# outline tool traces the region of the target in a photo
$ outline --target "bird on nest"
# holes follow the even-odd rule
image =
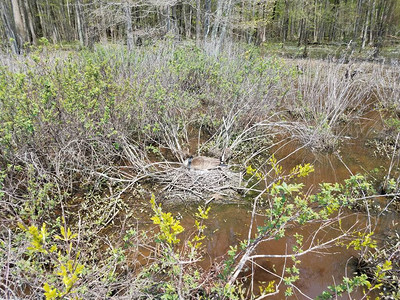
[[[193,157],[194,156],[189,156],[183,163],[184,167],[185,167],[190,170],[208,170],[215,169],[220,167],[224,167],[228,166],[222,161],[222,158],[218,159],[216,158],[203,156],[199,156]]]

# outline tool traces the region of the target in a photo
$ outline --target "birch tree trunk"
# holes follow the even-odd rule
[[[2,39],[14,38],[17,46],[11,44],[13,51],[19,52],[24,42],[35,42],[40,37],[45,37],[55,42],[65,40],[79,40],[82,46],[90,46],[94,40],[106,42],[108,37],[112,37],[114,42],[119,39],[127,40],[128,48],[136,47],[135,32],[140,32],[141,37],[147,33],[158,36],[160,28],[191,38],[195,38],[198,46],[213,46],[212,51],[217,53],[232,30],[236,39],[250,43],[260,43],[269,39],[274,40],[297,42],[300,47],[304,45],[307,35],[311,42],[334,42],[343,41],[348,43],[351,38],[361,50],[368,45],[382,47],[388,36],[398,39],[400,31],[399,19],[400,13],[400,0],[189,0],[95,0],[0,0],[1,13],[0,22]],[[89,33],[97,39],[88,39]],[[2,44],[11,45],[7,42]]]
[[[356,21],[354,25],[353,38],[353,40],[358,40],[358,30],[361,18],[362,12],[362,6],[363,0],[358,0],[357,10],[357,14]]]
[[[46,25],[44,21],[44,13],[40,4],[38,3],[40,2],[36,2],[36,5],[38,13],[40,24],[42,35],[44,38],[46,35]]]
[[[169,33],[171,29],[171,7],[168,3],[164,14],[166,17],[166,23],[167,33]]]
[[[76,0],[76,7],[75,5],[76,13],[76,17],[77,27],[79,39],[81,46],[84,46],[84,37],[82,27],[81,21],[82,22],[80,14],[80,1],[78,0]]]
[[[180,32],[181,32],[179,28],[177,13],[177,5],[173,4],[175,5],[169,5],[169,7],[170,15],[172,16],[171,21],[171,28],[175,36],[180,36]]]

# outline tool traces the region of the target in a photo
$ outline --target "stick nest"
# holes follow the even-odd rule
[[[156,179],[158,183],[162,186],[161,195],[164,200],[168,202],[195,202],[204,201],[208,203],[212,201],[230,202],[239,200],[239,196],[238,192],[243,188],[243,180],[241,172],[234,172],[227,167],[221,167],[209,170],[190,170],[181,166],[180,168],[171,168],[162,172],[157,174]]]

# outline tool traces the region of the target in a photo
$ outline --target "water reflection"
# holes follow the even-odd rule
[[[278,160],[284,159],[280,162],[284,170],[289,170],[299,164],[312,163],[316,170],[302,181],[305,185],[304,190],[310,193],[317,192],[320,182],[342,182],[357,172],[364,173],[380,166],[387,166],[388,161],[383,158],[375,157],[372,149],[365,146],[366,138],[374,135],[375,129],[381,129],[380,114],[376,113],[370,113],[363,118],[362,122],[348,129],[348,137],[344,139],[339,151],[329,154],[316,154],[306,148],[299,149],[299,144],[294,141],[288,143],[284,146],[277,144],[275,155]],[[313,299],[327,289],[327,286],[340,284],[344,276],[351,278],[356,270],[356,252],[343,246],[331,245],[331,247],[324,249],[317,253],[309,253],[301,256],[301,262],[298,267],[300,271],[300,278],[295,284],[296,288],[294,299]],[[251,217],[250,204],[245,205],[212,204],[212,208],[205,233],[208,238],[206,242],[206,252],[203,260],[198,266],[209,269],[216,262],[221,262],[231,246],[235,246],[241,241],[248,239],[248,234]],[[296,242],[293,234],[298,233],[304,236],[304,249],[310,245],[312,237],[321,241],[326,241],[340,235],[337,222],[315,234],[321,224],[317,223],[299,228],[293,227],[287,230],[285,238],[261,244],[256,250],[256,254],[265,255],[284,255],[292,253],[292,247]],[[247,281],[246,286],[258,292],[259,281],[265,287],[270,280],[281,281],[284,268],[291,267],[293,263],[290,258],[264,258],[253,261],[246,266],[241,278],[254,278],[253,282]],[[362,231],[368,228],[375,231],[377,237],[383,239],[387,231],[399,231],[399,226],[397,222],[398,214],[386,215],[379,219],[372,218],[373,224],[367,223],[372,220],[367,218],[361,213],[356,214],[348,212],[347,217],[342,220],[341,225],[342,230],[350,229]],[[194,215],[195,207],[176,206],[165,210],[183,214],[182,225],[186,228],[192,228],[194,220],[190,217]],[[281,285],[281,290],[269,299],[284,299],[284,285]],[[362,291],[352,292],[353,299],[362,299]],[[253,229],[260,225],[264,222],[263,217],[257,217]],[[345,295],[342,299],[349,299]]]
[[[300,272],[300,280],[295,284],[300,291],[294,291],[298,299],[308,299],[299,292],[314,298],[323,292],[330,285],[341,282],[343,276],[352,276],[355,270],[354,264],[349,263],[356,253],[352,250],[337,246],[324,249],[318,253],[310,253],[301,257]],[[211,218],[208,223],[208,230],[207,253],[205,259],[200,265],[205,268],[210,267],[214,261],[220,261],[231,245],[236,245],[241,240],[247,239],[251,214],[245,206],[217,205],[212,207]],[[270,258],[266,259],[257,259],[253,264],[248,263],[242,275],[242,279],[254,275],[254,282],[247,281],[246,286],[253,286],[255,293],[259,291],[258,286],[260,281],[265,287],[270,280],[280,281],[283,269],[293,265],[291,259],[277,258]],[[314,224],[303,228],[290,228],[287,232],[287,237],[262,244],[258,247],[255,254],[283,255],[292,253],[292,247],[296,242],[294,236],[295,232],[305,236],[304,249],[309,246],[311,240],[306,238],[311,237],[320,224]],[[365,228],[366,219],[362,215],[354,214],[344,219],[342,223],[342,229],[349,228],[357,223],[357,229]],[[320,232],[318,237],[321,241],[331,239],[339,235],[337,228],[332,227]],[[282,284],[281,291],[269,299],[284,299],[284,289]],[[263,224],[263,218],[257,217],[256,226]],[[352,295],[357,298],[357,293]]]

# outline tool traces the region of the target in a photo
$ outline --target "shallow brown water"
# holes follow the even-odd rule
[[[319,253],[310,253],[300,257],[301,262],[299,266],[300,272],[300,279],[294,284],[298,289],[290,299],[314,299],[329,287],[327,286],[341,283],[344,276],[352,277],[356,270],[356,251],[345,247],[332,245],[332,247],[325,249]],[[237,245],[239,241],[247,239],[251,215],[247,206],[217,204],[211,207],[210,218],[207,222],[207,233],[206,254],[203,262],[199,263],[201,267],[208,268],[216,261],[220,262],[231,246]],[[294,233],[304,235],[304,250],[309,244],[308,238],[318,228],[319,224],[315,224],[300,228],[291,228],[287,230],[286,237],[260,245],[255,254],[282,255],[286,253],[291,253],[291,249],[295,242]],[[258,282],[264,282],[264,287],[269,281],[274,280],[276,284],[280,279],[270,273],[282,274],[283,268],[293,266],[290,259],[275,258],[259,260],[253,265],[254,283],[254,292],[258,292]],[[379,219],[377,227],[373,229],[378,243],[390,231],[399,231],[398,214],[393,213]],[[348,215],[342,222],[342,229],[349,228],[356,224],[354,230],[365,231],[368,223],[367,217],[362,213]],[[322,231],[318,236],[321,240],[327,240],[338,236],[337,227],[335,226]],[[281,284],[280,292],[268,299],[284,299],[285,286]],[[191,227],[193,223],[189,213],[182,221],[184,227]],[[352,299],[362,299],[362,290],[351,293]],[[262,225],[263,219],[257,217],[255,226]],[[251,268],[242,275],[247,276],[251,274]],[[350,299],[347,295],[337,299]],[[374,217],[371,223],[375,224],[376,219]],[[247,282],[245,286],[251,284]]]
[[[349,178],[352,174],[369,172],[375,168],[382,166],[387,167],[389,162],[386,158],[376,156],[373,148],[367,146],[366,143],[369,138],[373,138],[382,128],[381,114],[375,111],[371,111],[364,116],[360,121],[347,128],[344,134],[344,138],[338,150],[333,153],[314,153],[306,148],[299,149],[300,145],[294,141],[279,149],[275,154],[278,160],[283,159],[281,163],[283,170],[289,170],[299,164],[311,163],[316,170],[308,176],[304,182],[307,188],[316,188],[319,183],[324,182],[343,182],[344,179]]]
[[[375,130],[380,130],[379,113],[369,113],[362,122],[351,128],[348,138],[344,139],[339,152],[334,154],[315,154],[305,148],[290,155],[299,146],[295,143],[290,143],[275,154],[278,160],[287,156],[281,163],[284,170],[289,170],[298,164],[310,163],[314,165],[315,171],[304,180],[306,190],[313,192],[317,191],[320,182],[342,182],[353,174],[369,172],[375,168],[382,166],[387,167],[388,163],[387,159],[376,157],[372,148],[365,146],[366,138],[374,135]],[[310,253],[301,257],[300,272],[300,279],[295,284],[298,289],[290,299],[313,299],[324,291],[328,286],[341,283],[343,276],[352,277],[355,271],[355,251],[344,247],[334,246],[319,253]],[[247,239],[251,215],[249,206],[227,205],[213,205],[208,226],[207,254],[201,266],[208,268],[215,260],[220,260],[232,245],[236,245],[241,240]],[[287,250],[289,252],[295,241],[293,236],[296,232],[303,234],[306,240],[317,228],[318,224],[300,229],[292,228],[287,231],[287,237],[260,246],[257,250],[257,254],[269,254],[284,255]],[[259,266],[253,265],[254,279],[255,277],[254,292],[258,291],[257,281],[268,282],[272,280],[279,281],[277,277],[270,273],[282,274],[282,269],[291,265],[290,260],[278,259],[265,259],[257,262]],[[399,214],[391,214],[372,222],[378,226],[374,229],[378,238],[390,230],[400,230],[399,226],[396,222]],[[349,227],[357,223],[357,229],[365,230],[368,220],[364,214],[351,214],[343,221],[342,226]],[[325,240],[336,237],[338,233],[333,228],[322,233]],[[280,292],[268,299],[284,299],[285,286],[281,285]],[[352,292],[353,299],[362,299],[361,291]],[[341,299],[349,299],[349,295],[343,295]],[[256,223],[262,224],[262,219],[258,218]],[[249,275],[251,270],[244,275]]]
[[[277,160],[285,158],[281,163],[284,170],[289,170],[299,164],[310,163],[314,165],[315,169],[304,181],[305,191],[316,192],[320,182],[342,182],[353,174],[368,172],[380,166],[388,167],[388,159],[376,157],[373,149],[366,146],[366,139],[373,136],[376,130],[381,130],[380,114],[373,112],[366,115],[362,121],[356,124],[349,129],[339,151],[333,154],[316,154],[305,148],[294,152],[300,146],[293,141],[275,153]],[[301,257],[300,272],[300,279],[294,284],[298,288],[290,299],[313,299],[327,289],[329,285],[341,284],[343,276],[352,277],[355,271],[355,251],[344,247],[334,246],[319,253],[310,253]],[[216,261],[221,261],[231,246],[237,245],[241,241],[247,239],[251,217],[250,205],[212,204],[210,218],[207,222],[207,231],[206,254],[200,266],[207,269]],[[258,247],[256,254],[283,255],[290,252],[295,242],[293,235],[297,233],[303,233],[306,247],[307,239],[318,228],[319,223],[302,228],[291,228],[286,232],[286,237],[276,241],[271,241]],[[279,282],[279,278],[274,274],[281,274],[284,267],[291,266],[291,260],[278,259],[265,259],[257,261],[257,265],[253,265],[254,279],[254,292],[258,293],[258,282],[264,282],[264,287],[272,280]],[[384,237],[387,231],[398,231],[400,227],[397,223],[398,214],[390,214],[382,217],[378,220],[372,219],[372,226],[377,238]],[[170,211],[175,215],[183,215],[182,224],[185,228],[192,228],[195,207],[172,206],[163,209]],[[368,219],[362,213],[356,214],[349,214],[342,222],[343,228],[348,228],[357,223],[355,229],[365,230]],[[336,237],[338,233],[333,227],[322,232],[318,237],[325,240]],[[280,292],[267,299],[284,299],[285,287],[283,283],[280,288]],[[351,294],[353,299],[362,299],[361,291],[356,291]],[[262,218],[257,218],[254,228],[263,223]],[[250,268],[244,275],[250,275],[252,269]],[[191,151],[196,148],[196,145],[191,145]],[[345,294],[341,299],[350,299]]]
[[[313,299],[324,291],[330,285],[341,282],[343,276],[351,276],[355,270],[354,259],[355,252],[339,246],[334,246],[323,251],[323,253],[310,253],[301,257],[300,270],[300,279],[295,284],[301,292],[295,290],[295,295],[290,299]],[[222,257],[229,250],[229,246],[237,245],[240,240],[247,239],[251,215],[248,207],[235,205],[221,205],[212,205],[210,220],[207,222],[208,228],[207,253],[204,260],[200,265],[204,268],[210,267],[214,261],[221,261]],[[293,234],[297,233],[305,235],[305,248],[308,244],[307,237],[318,228],[318,223],[304,228],[292,228],[287,231],[287,237],[260,245],[257,249],[256,254],[281,255],[290,254],[295,241]],[[293,266],[290,259],[275,258],[259,260],[253,265],[254,277],[254,292],[258,292],[258,282],[268,282],[274,279],[276,283],[281,279],[271,273],[281,274],[284,267]],[[365,227],[366,218],[356,214],[345,219],[342,224],[343,228],[349,227],[358,222],[358,228]],[[321,232],[320,238],[326,240],[337,236],[337,231],[332,229]],[[281,284],[280,292],[268,299],[284,299],[285,286]],[[185,218],[182,224],[192,224],[191,218]],[[263,224],[262,218],[257,218],[255,226]],[[362,294],[356,292],[351,295],[356,299]],[[252,269],[248,269],[244,276],[250,275]],[[246,286],[250,285],[249,281]]]

